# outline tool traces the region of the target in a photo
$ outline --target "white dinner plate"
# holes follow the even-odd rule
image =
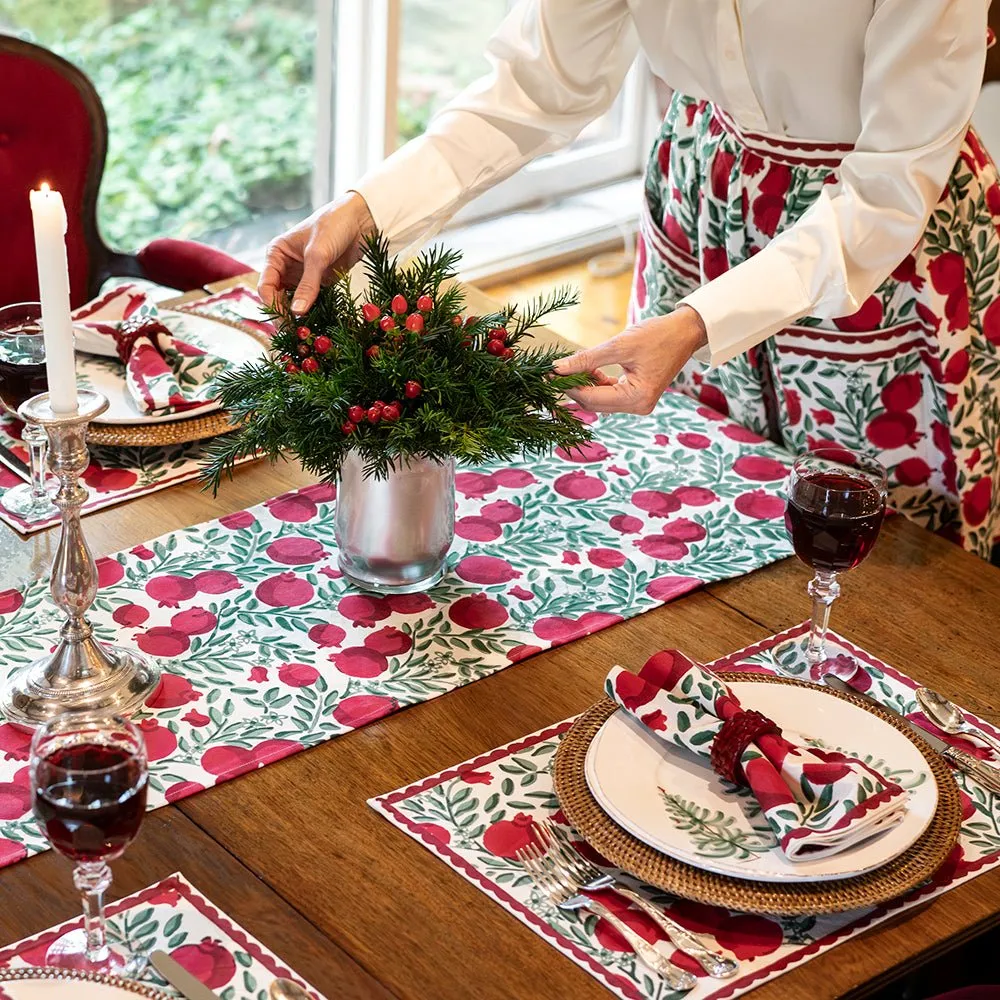
[[[784,882],[829,880],[862,874],[882,866],[908,849],[922,834],[932,820],[938,801],[938,787],[921,752],[907,736],[876,716],[818,687],[771,684],[749,680],[730,684],[738,699],[774,720],[790,740],[854,755],[909,791],[909,805],[902,823],[841,853],[819,859],[790,862],[784,857],[748,788],[737,790],[714,773],[707,759],[667,745],[620,709],[605,722],[587,750],[585,780],[599,805],[619,825],[650,846],[674,858],[709,871],[750,880]]]
[[[0,997],[11,1000],[134,1000],[138,997],[144,997],[150,1000],[174,1000],[169,995],[149,985],[109,975],[67,972],[63,970],[37,968],[19,969],[0,969]]]
[[[219,403],[213,400],[179,413],[151,416],[138,409],[127,387],[124,367],[117,358],[104,357],[77,351],[77,376],[80,384],[99,391],[109,399],[109,409],[93,421],[100,424],[127,425],[164,423],[204,416],[220,409]],[[267,353],[264,345],[248,332],[234,326],[200,315],[161,309],[160,316],[178,336],[190,343],[229,362],[228,371]]]

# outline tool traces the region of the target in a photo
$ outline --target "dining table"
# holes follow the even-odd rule
[[[372,810],[366,800],[581,712],[595,702],[612,663],[636,669],[656,650],[674,646],[705,662],[792,626],[808,616],[807,568],[791,557],[739,578],[702,587],[662,606],[579,640],[542,652],[479,681],[148,814],[139,837],[115,867],[114,899],[178,871],[326,995],[337,999],[380,997],[490,1000],[543,996],[548,1000],[600,1000],[605,988]],[[845,637],[993,723],[998,723],[1000,570],[897,515],[888,519],[872,555],[846,578],[831,623]],[[1000,922],[1000,871],[993,870],[758,987],[751,995],[762,1000],[867,996],[975,938]],[[215,497],[197,481],[178,485],[86,517],[86,534],[95,556],[129,548],[159,534],[235,512],[312,481],[294,461],[244,465]],[[12,942],[70,917],[77,911],[66,859],[48,852],[0,871],[0,943]],[[4,586],[17,586],[46,573],[59,535],[57,527],[26,538],[0,527],[0,568]],[[238,282],[255,285],[254,274],[184,295],[187,302]],[[473,312],[491,308],[486,294],[468,287],[467,306]]]

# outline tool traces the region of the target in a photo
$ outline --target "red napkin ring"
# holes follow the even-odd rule
[[[127,366],[136,343],[140,339],[148,339],[153,347],[162,355],[163,353],[158,341],[158,334],[166,334],[170,337],[170,331],[163,323],[151,318],[143,319],[127,319],[121,322],[118,329],[112,332],[118,354],[122,364]]]
[[[764,734],[772,734],[780,735],[781,730],[774,722],[756,710],[741,710],[724,722],[712,745],[710,758],[713,769],[723,778],[737,785],[747,785],[740,760],[748,745]]]

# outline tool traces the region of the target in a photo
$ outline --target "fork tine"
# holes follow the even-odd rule
[[[542,822],[550,842],[572,874],[582,884],[604,874],[584,859],[569,841],[568,836],[554,825],[549,818],[545,818]]]

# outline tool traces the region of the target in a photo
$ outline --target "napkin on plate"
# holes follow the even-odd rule
[[[797,746],[784,738],[774,723],[752,710],[746,711],[724,681],[709,670],[673,649],[652,655],[637,676],[617,666],[607,676],[605,692],[639,722],[665,742],[712,759],[713,768],[725,777],[751,788],[786,857],[791,861],[814,859],[842,852],[902,821],[907,805],[906,792],[854,757],[817,748]]]
[[[184,316],[178,313],[159,310],[152,300],[133,285],[124,285],[75,311],[73,315],[77,351],[119,359],[124,366],[128,390],[140,412],[154,417],[181,412],[205,405],[213,399],[215,377],[228,367],[228,362],[183,339]]]

